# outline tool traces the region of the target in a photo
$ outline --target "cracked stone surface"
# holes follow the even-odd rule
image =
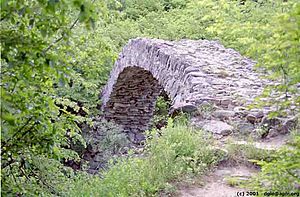
[[[148,129],[150,121],[153,115],[155,104],[157,98],[163,90],[168,94],[172,104],[171,109],[174,110],[179,107],[182,109],[194,109],[191,106],[197,107],[203,103],[208,103],[213,104],[221,110],[228,110],[226,111],[219,111],[215,116],[224,116],[224,118],[232,117],[235,107],[242,107],[250,103],[256,96],[260,94],[265,84],[270,82],[260,78],[259,74],[254,71],[255,62],[249,59],[244,57],[232,49],[228,49],[223,46],[217,41],[197,40],[168,41],[157,39],[138,38],[129,41],[120,54],[111,73],[107,84],[102,91],[102,108],[106,119],[113,120],[124,128],[124,130],[133,136],[137,136],[140,132]]]

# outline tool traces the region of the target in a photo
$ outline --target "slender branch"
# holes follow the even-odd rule
[[[288,169],[285,171],[291,176],[296,179],[299,179],[299,176],[296,175]]]
[[[3,151],[3,147],[10,147],[8,146],[7,145],[9,140],[10,140],[15,137],[18,133],[17,131],[12,138],[11,138],[7,141],[5,142],[7,143],[3,143],[5,144],[1,146],[1,156],[8,151],[6,150],[8,149],[4,150]],[[16,138],[16,141],[22,140],[20,139],[26,135],[26,134],[30,132],[37,123],[35,122],[30,128],[25,131],[21,137]]]
[[[7,163],[2,162],[1,167],[2,170],[9,166],[12,166],[10,165],[16,162],[16,161],[12,159],[10,161],[6,162]]]
[[[45,54],[57,43],[59,42],[64,38],[65,34],[63,34],[63,35],[50,44],[46,49],[44,49],[42,53]],[[79,17],[77,17],[77,18],[72,24],[69,28],[69,30],[72,30],[76,25],[79,21]],[[93,0],[92,3],[93,5],[95,1],[95,0]]]
[[[49,189],[51,193],[57,195],[55,196],[60,196],[58,192],[54,190],[56,189],[55,188],[46,182],[44,179],[34,172],[32,167],[30,167],[30,171],[34,177],[38,180],[45,186]],[[39,168],[35,166],[38,170]]]
[[[21,166],[23,166],[22,164],[19,168],[21,172],[21,174],[23,174],[26,178],[27,180],[31,180],[30,179],[26,173],[23,167]]]
[[[14,133],[14,135],[5,142],[3,142],[1,146],[1,151],[3,148],[4,147],[5,147],[7,143],[11,140],[16,137],[16,135],[24,129],[29,123],[33,118],[34,117],[30,117],[25,124]],[[2,156],[2,153],[1,154]]]
[[[9,165],[10,173],[12,176],[16,184],[17,184],[17,181],[14,175],[13,170],[11,165]]]
[[[45,54],[57,43],[59,42],[64,38],[65,34],[63,34],[63,35],[50,44],[46,49],[44,49],[42,53]],[[69,30],[71,30],[75,27],[79,20],[79,17],[78,17],[69,28]]]
[[[72,30],[78,22],[79,20],[79,16],[73,23],[70,27],[69,29]]]

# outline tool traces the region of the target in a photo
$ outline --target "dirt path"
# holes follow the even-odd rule
[[[176,196],[183,197],[236,197],[238,192],[247,191],[244,189],[240,188],[236,186],[230,185],[230,179],[237,180],[243,180],[248,179],[260,171],[253,166],[243,166],[245,165],[230,166],[227,164],[223,165],[219,165],[214,171],[204,177],[203,176],[204,186],[190,186],[184,185],[180,186]],[[273,150],[279,149],[282,146],[288,141],[288,135],[283,136],[278,136],[274,138],[257,141],[251,144],[258,149]],[[240,141],[232,140],[231,143],[243,145],[249,143],[245,141]],[[219,141],[219,145],[224,148],[224,143],[228,142],[226,138],[224,141]]]
[[[176,196],[185,197],[232,197],[236,196],[237,192],[245,191],[246,190],[236,187],[230,186],[228,182],[227,183],[226,178],[231,177],[233,177],[237,179],[246,179],[258,172],[258,170],[253,168],[251,168],[244,166],[235,166],[229,167],[225,166],[221,166],[216,169],[216,170],[212,172],[208,175],[204,177],[204,179],[205,185],[201,187],[202,186],[197,187],[197,186],[192,187],[184,186],[180,186]]]

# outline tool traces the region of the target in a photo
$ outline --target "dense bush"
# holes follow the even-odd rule
[[[125,152],[130,147],[130,143],[127,137],[126,133],[124,133],[121,127],[111,122],[105,120],[99,119],[94,122],[92,127],[85,126],[83,129],[83,134],[85,141],[86,139],[87,148],[82,150],[86,151],[84,152],[85,156],[89,156],[87,154],[97,155],[97,163],[98,168],[102,168],[109,167],[107,165],[108,161],[112,158],[120,155]],[[92,159],[88,157],[87,159]],[[98,158],[101,157],[101,159]]]
[[[6,195],[32,195],[37,192],[45,192],[58,193],[61,186],[56,183],[61,175],[59,163],[63,158],[78,158],[76,153],[67,149],[69,137],[85,143],[80,135],[80,129],[77,124],[85,120],[84,118],[68,112],[66,108],[71,107],[76,113],[80,109],[74,101],[58,96],[56,88],[64,85],[66,77],[73,68],[67,59],[63,58],[63,54],[70,49],[68,44],[73,28],[83,22],[88,28],[95,19],[96,8],[89,1],[31,1],[24,0],[20,1],[1,1],[1,26],[0,31],[1,49],[1,174],[2,193]],[[62,43],[63,48],[57,46]]]
[[[146,0],[142,1],[136,0],[118,0],[114,2],[110,2],[109,7],[111,10],[115,10],[119,11],[121,18],[124,19],[138,20],[138,19],[147,15],[151,12],[157,12],[168,11],[172,9],[178,8],[179,9],[186,7],[186,6],[189,1],[183,0]]]

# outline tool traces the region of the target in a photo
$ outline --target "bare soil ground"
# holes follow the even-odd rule
[[[204,186],[188,186],[184,185],[180,186],[176,196],[185,197],[233,197],[237,196],[237,192],[246,191],[246,190],[241,188],[230,186],[226,180],[226,177],[233,177],[241,179],[248,178],[258,172],[257,169],[244,166],[219,166],[214,171],[207,175],[203,178],[204,182]]]
[[[179,197],[236,197],[238,192],[245,192],[250,190],[248,190],[229,183],[228,178],[232,178],[238,180],[243,180],[248,179],[252,176],[259,172],[259,169],[253,165],[247,165],[239,164],[233,165],[228,162],[224,163],[219,165],[216,169],[205,176],[202,179],[204,183],[203,185],[193,185],[183,184],[178,186],[178,190],[175,195]],[[259,149],[272,150],[280,149],[279,148],[288,142],[288,135],[281,136],[283,135],[269,139],[265,139],[250,143]],[[245,141],[241,141],[233,139],[232,143],[239,144],[250,144]],[[219,141],[221,148],[228,139],[224,139]]]

